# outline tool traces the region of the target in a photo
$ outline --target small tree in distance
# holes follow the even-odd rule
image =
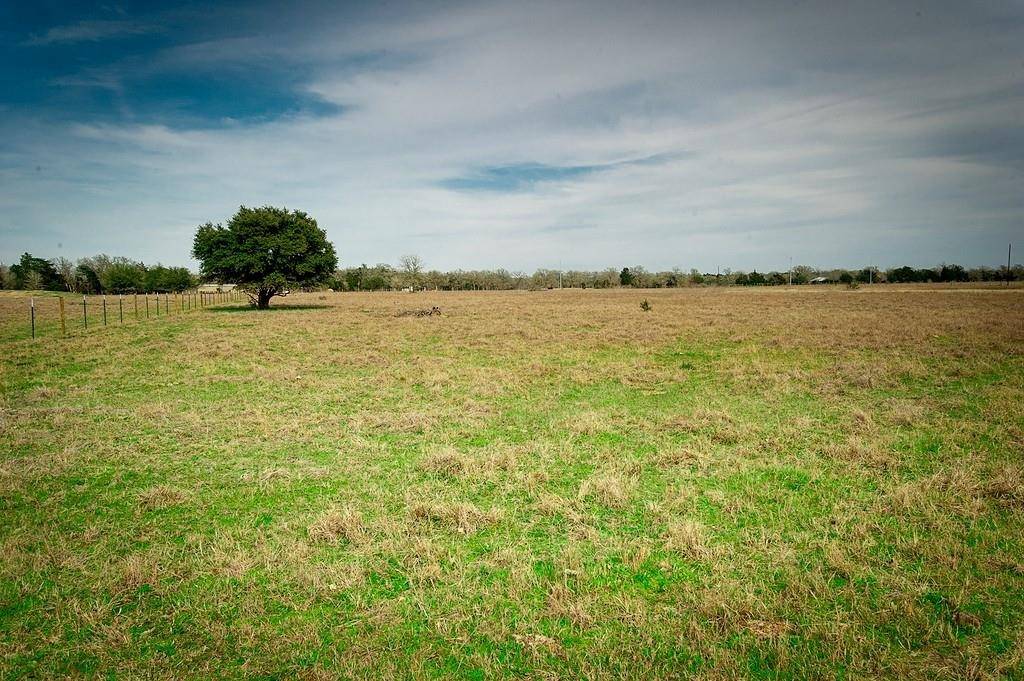
[[[316,220],[304,212],[273,207],[249,208],[242,205],[225,227],[208,223],[199,227],[194,239],[193,254],[201,263],[201,273],[204,278],[235,284],[248,295],[256,309],[268,309],[271,298],[284,292],[290,287],[313,286],[325,283],[337,267],[337,258],[333,245],[329,242],[325,231],[318,227]]]
[[[420,286],[421,276],[423,267],[422,259],[417,255],[405,255],[400,258],[400,264],[407,285],[415,288]]]

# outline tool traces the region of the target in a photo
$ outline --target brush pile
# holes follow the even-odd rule
[[[396,313],[395,317],[424,317],[437,315],[438,316],[442,315],[439,307],[435,306],[429,309],[423,309],[403,310]]]

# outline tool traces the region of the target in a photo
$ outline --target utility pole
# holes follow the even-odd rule
[[[789,259],[789,286],[792,286],[793,280],[793,275],[792,256],[790,256]]]
[[[1010,285],[1011,267],[1012,242],[1008,244],[1007,270],[1006,273],[1006,284],[1007,288]]]

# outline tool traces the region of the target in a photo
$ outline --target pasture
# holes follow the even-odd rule
[[[292,295],[262,313],[234,303],[57,337],[26,338],[25,296],[0,293],[0,678],[68,677],[352,678],[1021,678],[1024,663],[1024,289],[939,287],[802,288]],[[442,315],[399,314],[438,306]]]

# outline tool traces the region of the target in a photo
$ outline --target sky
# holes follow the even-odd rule
[[[1024,1],[689,2],[513,1],[488,2],[132,2],[101,4],[37,0],[0,4],[0,261],[11,263],[25,250],[42,257],[80,257],[102,253],[195,268],[190,246],[198,224],[227,221],[240,205],[274,205],[305,210],[328,232],[343,265],[395,263],[402,254],[419,254],[428,268],[593,269],[639,264],[651,269],[787,269],[790,263],[826,267],[1004,263],[1008,242],[1024,243]]]

